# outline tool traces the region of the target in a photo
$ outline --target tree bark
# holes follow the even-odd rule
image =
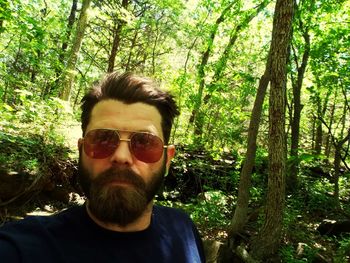
[[[68,47],[69,40],[71,35],[74,23],[76,18],[77,6],[78,0],[73,0],[70,14],[68,18],[67,28],[66,30],[66,34],[63,44],[62,42],[61,52],[59,56],[59,60],[63,65],[64,59],[64,55]]]
[[[238,197],[235,212],[229,228],[229,239],[234,238],[238,233],[242,231],[247,220],[248,208],[250,197],[251,175],[255,161],[256,151],[257,146],[256,143],[260,122],[262,108],[267,88],[270,78],[271,56],[271,52],[269,52],[264,73],[261,78],[259,84],[253,108],[248,131],[247,146],[247,150],[245,156],[245,158],[240,176],[240,180],[238,192]],[[264,1],[259,6],[256,11],[255,16],[269,3]],[[247,23],[254,17],[252,13],[249,19],[244,22]],[[215,72],[215,76],[220,76],[221,72]]]
[[[240,176],[240,181],[239,185],[237,203],[233,218],[232,218],[230,227],[229,228],[229,238],[232,238],[240,232],[242,231],[247,219],[248,206],[250,198],[251,175],[253,167],[255,162],[256,150],[257,146],[256,144],[263,104],[266,92],[266,90],[270,80],[271,53],[269,53],[266,65],[265,71],[260,80],[253,108],[248,131],[247,148],[245,158]]]
[[[288,49],[290,44],[292,20],[293,20],[293,0],[277,0],[275,10],[271,47],[270,95],[269,104],[269,164],[268,187],[265,214],[265,220],[263,225],[257,236],[253,239],[252,246],[252,256],[258,259],[263,259],[276,253],[280,244],[282,232],[282,225],[285,194],[285,169],[286,151],[285,128],[285,98],[286,82],[287,78],[286,73],[286,69],[288,57]]]
[[[303,106],[301,103],[301,90],[304,77],[309,57],[310,49],[310,37],[308,31],[308,29],[304,27],[303,23],[300,19],[299,23],[299,27],[303,34],[304,42],[305,40],[304,48],[304,52],[302,57],[302,61],[300,66],[298,66],[297,59],[296,57],[295,59],[297,66],[297,79],[292,82],[293,93],[294,105],[293,109],[294,109],[292,120],[291,131],[291,155],[292,161],[287,185],[290,186],[290,190],[297,190],[299,167],[299,149],[300,125],[301,113]]]
[[[83,0],[82,5],[81,11],[78,22],[77,26],[77,30],[70,54],[65,72],[62,83],[63,88],[59,98],[68,101],[70,97],[70,95],[76,75],[76,71],[75,69],[78,58],[79,53],[83,39],[85,31],[88,21],[88,16],[87,11],[89,8],[92,0]]]

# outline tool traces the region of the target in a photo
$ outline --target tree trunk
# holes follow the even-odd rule
[[[70,54],[70,56],[68,60],[66,69],[63,77],[62,86],[62,91],[60,95],[60,98],[67,101],[69,100],[71,92],[76,75],[76,69],[75,69],[78,58],[79,53],[83,39],[85,31],[88,21],[88,16],[87,11],[89,8],[92,0],[83,0],[82,5],[81,11],[78,22],[77,26],[77,30]]]
[[[334,173],[333,177],[334,189],[334,197],[335,203],[337,208],[341,208],[339,200],[339,181],[340,169],[340,165],[342,158],[341,154],[342,152],[343,146],[349,139],[350,141],[350,129],[347,130],[347,134],[344,138],[344,133],[342,130],[340,137],[343,139],[336,139],[334,133],[333,135],[329,125],[327,124],[323,118],[319,120],[327,127],[329,132],[331,135],[332,140],[335,150],[334,163]],[[344,129],[345,127],[346,111],[345,107],[344,110],[343,118],[342,123]]]
[[[328,158],[329,157],[331,148],[330,141],[332,140],[332,136],[331,132],[334,120],[334,116],[338,97],[338,89],[335,90],[335,91],[333,103],[330,110],[330,119],[328,127],[328,132],[326,137],[325,154]],[[328,92],[326,100],[327,103],[324,104],[325,107],[328,103],[329,97],[330,92]],[[344,117],[346,113],[346,104],[344,107]],[[326,111],[325,109],[322,116],[322,120],[323,119]],[[345,96],[345,104],[347,100]],[[345,125],[343,125],[343,129],[345,128]],[[342,131],[343,134],[343,130]]]
[[[66,54],[66,51],[68,47],[70,38],[73,28],[73,26],[75,22],[77,9],[78,0],[73,0],[72,3],[70,14],[68,18],[68,21],[66,30],[61,49],[59,52],[59,58],[58,56],[59,63],[55,66],[55,70],[56,78],[54,82],[46,86],[46,87],[42,93],[43,98],[49,94],[52,95],[57,95],[56,92],[59,88],[58,88],[60,84],[60,78],[62,74],[62,69],[63,67]]]
[[[260,80],[254,104],[248,130],[247,147],[245,158],[240,176],[240,180],[238,192],[238,197],[235,211],[229,229],[229,239],[234,238],[238,233],[242,231],[247,219],[248,208],[250,197],[251,175],[255,161],[256,151],[256,142],[259,128],[262,109],[267,87],[269,83],[270,78],[271,56],[271,52],[269,52],[264,73]],[[241,27],[245,27],[259,12],[264,9],[269,2],[263,1],[258,7],[255,13],[251,14],[241,25]],[[228,46],[235,42],[231,42],[233,35],[236,40],[239,31],[237,28],[232,35]],[[220,78],[223,67],[215,72],[216,79]],[[226,48],[224,54],[227,56],[229,52],[228,48]],[[228,61],[222,56],[221,60],[226,63]]]
[[[221,79],[223,71],[225,70],[229,56],[229,54],[235,43],[238,38],[239,33],[246,28],[253,19],[267,6],[270,1],[268,0],[263,0],[257,7],[252,10],[248,10],[243,16],[243,19],[231,32],[229,41],[223,53],[219,59],[217,63],[216,69],[214,75],[213,80],[209,86],[213,86]],[[199,110],[197,114],[198,117],[195,123],[195,134],[197,137],[201,137],[203,132],[204,117],[202,112]],[[204,104],[208,103],[212,95],[212,91],[216,89],[211,89],[211,92],[206,95],[203,100]],[[203,84],[204,87],[204,81]],[[204,74],[203,77],[204,79]]]
[[[232,238],[240,232],[242,231],[247,219],[248,206],[250,197],[251,175],[253,167],[255,162],[256,150],[257,147],[256,142],[259,128],[262,109],[267,87],[270,79],[271,53],[269,52],[267,61],[265,71],[263,75],[260,80],[258,89],[253,108],[248,131],[247,148],[245,158],[240,176],[240,180],[238,192],[238,196],[237,203],[234,215],[231,221],[231,224],[229,228],[229,238]]]
[[[293,15],[293,0],[277,0],[275,10],[271,47],[270,93],[269,106],[269,164],[268,187],[264,223],[256,238],[253,239],[252,246],[252,256],[258,259],[263,259],[276,253],[279,248],[282,232],[282,226],[285,192],[285,167],[286,151],[285,128],[285,93],[287,76],[286,75],[286,69],[288,57],[288,48],[290,44],[291,30]]]
[[[316,131],[315,142],[315,146],[314,153],[317,155],[321,154],[322,140],[323,134],[322,125],[317,119],[316,122]]]
[[[72,5],[69,17],[68,16],[68,21],[67,25],[66,34],[65,38],[62,44],[60,56],[59,54],[59,60],[63,65],[64,59],[64,55],[68,47],[69,40],[71,35],[74,23],[76,18],[77,6],[78,0],[73,0],[72,3]]]
[[[335,147],[334,166],[334,173],[333,177],[334,183],[334,199],[336,207],[339,209],[341,208],[339,198],[339,178],[340,170],[341,156],[341,152],[343,144],[342,145],[340,141]]]
[[[156,18],[155,24],[156,28],[155,33],[155,37],[152,49],[152,59],[151,57],[152,65],[152,75],[155,75],[156,67],[156,51],[160,37],[161,34],[159,28],[159,22],[162,18],[164,14],[162,13],[161,13],[159,18],[157,20]]]
[[[114,33],[114,37],[113,42],[111,53],[109,57],[108,64],[107,72],[112,72],[114,71],[115,61],[116,55],[120,45],[121,33],[123,26],[124,28],[125,22],[125,21],[121,19],[118,19],[117,27],[115,29],[113,33]],[[123,0],[122,3],[122,7],[123,9],[127,9],[129,1],[127,0]]]
[[[214,40],[220,24],[224,21],[227,13],[235,3],[234,1],[228,5],[222,12],[220,16],[216,21],[210,34],[208,42],[207,49],[203,52],[200,65],[198,67],[198,79],[199,85],[195,103],[194,102],[194,107],[190,119],[190,123],[194,123],[194,144],[198,144],[202,141],[200,137],[202,133],[201,129],[202,125],[203,114],[199,113],[202,102],[202,100],[205,84],[205,68],[207,64],[214,44]]]
[[[340,171],[341,157],[343,145],[347,142],[350,137],[350,128],[347,134],[344,139],[344,132],[346,123],[347,109],[347,102],[346,98],[344,104],[343,108],[342,125],[340,136],[342,139],[337,142],[335,146],[334,168],[334,196],[337,209],[341,209],[339,198],[339,179]],[[331,130],[331,125],[330,128]]]
[[[316,134],[315,136],[316,132],[316,117],[314,116],[312,116],[312,128],[311,141],[311,145],[312,149],[315,149],[315,140]]]
[[[127,62],[125,66],[123,67],[125,67],[125,71],[128,71],[132,68],[130,67],[132,55],[134,49],[136,45],[136,41],[138,36],[139,30],[137,27],[135,30],[135,33],[131,42],[131,43],[130,47],[128,51],[129,53]]]
[[[209,86],[214,87],[218,81],[222,78],[223,73],[226,68],[227,62],[229,59],[229,55],[236,42],[241,31],[245,29],[249,24],[270,2],[269,0],[263,0],[257,7],[252,10],[248,10],[243,16],[243,20],[232,30],[230,35],[230,39],[218,61],[216,64],[215,72],[212,80]],[[218,89],[212,88],[210,92],[205,96],[203,100],[204,104],[207,104],[211,97],[213,91]]]
[[[294,111],[292,119],[291,134],[291,155],[292,161],[290,169],[288,185],[290,190],[296,190],[298,183],[299,161],[299,149],[300,125],[301,113],[303,106],[301,103],[301,90],[305,72],[307,64],[309,58],[310,48],[310,38],[307,27],[305,29],[301,20],[299,22],[299,27],[303,32],[303,37],[305,42],[303,55],[302,60],[300,67],[299,68],[297,63],[297,79],[293,82],[292,86],[293,86]],[[296,62],[297,62],[297,58],[295,58]]]
[[[331,150],[331,133],[329,132],[327,133],[325,149],[325,154],[327,158],[328,159],[329,159]],[[333,123],[334,122],[335,106],[336,102],[334,101],[332,107],[331,105],[330,116],[330,129],[332,129]],[[336,95],[334,99],[335,100],[336,100]]]
[[[319,155],[321,152],[322,147],[323,143],[323,135],[322,124],[321,120],[324,119],[328,106],[329,100],[329,98],[332,92],[332,88],[329,88],[325,97],[323,101],[323,106],[322,104],[322,100],[320,94],[316,94],[317,98],[317,106],[316,104],[317,109],[316,130],[315,146],[314,153]],[[316,78],[317,86],[321,87],[321,84],[316,75]]]

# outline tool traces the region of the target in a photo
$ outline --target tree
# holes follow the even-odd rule
[[[322,120],[326,122],[329,128],[334,129],[331,127],[339,121],[337,109],[342,108],[342,102],[339,95],[340,83],[344,84],[348,83],[348,78],[346,73],[349,63],[348,54],[349,44],[349,33],[348,28],[344,28],[343,25],[347,15],[343,10],[347,10],[346,1],[339,1],[336,3],[325,1],[324,7],[328,13],[325,17],[325,26],[322,26],[317,22],[313,29],[314,33],[314,43],[310,53],[310,67],[314,80],[313,85],[308,88],[310,95],[310,100],[314,108],[313,111],[315,126],[312,131],[313,135],[312,139],[313,143],[314,153],[318,155],[323,154],[322,148],[326,156],[330,156],[331,146],[330,140],[332,136],[328,129],[328,134],[324,135]]]
[[[121,36],[121,32],[126,22],[125,21],[123,18],[118,18],[117,21],[116,25],[114,25],[113,35],[114,35],[111,53],[110,54],[108,62],[108,67],[107,72],[113,72],[114,68],[115,60],[120,44]],[[128,6],[129,2],[129,0],[123,0],[121,5],[121,9],[124,10],[126,10]]]
[[[346,156],[342,157],[343,148],[344,144],[350,140],[350,129],[349,127],[345,135],[341,134],[341,138],[336,138],[336,136],[332,133],[331,129],[323,119],[321,119],[321,122],[326,126],[329,131],[331,135],[332,142],[334,146],[335,150],[334,157],[334,163],[333,161],[334,167],[333,181],[334,185],[334,202],[337,208],[340,210],[341,208],[339,197],[339,185],[340,167],[342,159],[345,160]],[[345,119],[347,115],[346,112],[343,116],[343,130],[345,127]],[[344,106],[344,112],[346,108],[349,108],[349,104]]]
[[[302,12],[309,12],[310,8],[302,10],[295,2],[296,10],[295,20],[296,26],[296,30],[298,30],[302,36],[304,42],[301,48],[302,52],[302,59],[300,64],[298,60],[298,55],[294,45],[292,45],[292,52],[296,69],[296,79],[294,76],[292,71],[291,73],[293,96],[293,101],[291,125],[291,142],[290,151],[291,163],[289,172],[288,183],[287,185],[290,186],[290,190],[296,190],[298,183],[299,161],[299,148],[300,128],[301,112],[303,108],[301,101],[301,91],[303,83],[304,76],[306,69],[309,57],[310,51],[310,38],[308,25],[304,24],[302,16]],[[312,0],[310,4],[313,8],[310,10],[314,10],[314,3]]]
[[[291,31],[293,16],[293,0],[284,1],[282,0],[277,0],[275,8],[271,47],[270,89],[269,108],[269,168],[267,196],[265,210],[265,218],[264,223],[258,234],[254,239],[252,243],[252,254],[254,258],[262,259],[275,254],[279,248],[282,232],[282,224],[285,194],[285,165],[286,155],[285,120],[285,98],[286,82],[287,78],[286,69],[288,58],[288,50],[290,43]]]
[[[76,34],[70,52],[62,82],[62,90],[60,96],[61,99],[69,101],[71,91],[73,86],[76,75],[76,66],[80,49],[83,39],[85,31],[88,21],[88,16],[87,11],[89,8],[92,0],[83,0],[82,5],[81,11],[79,17],[79,21],[78,19]]]
[[[220,24],[225,21],[227,14],[233,6],[234,6],[235,2],[231,2],[223,9],[220,15],[212,26],[205,51],[201,54],[201,61],[198,67],[198,83],[199,83],[197,95],[196,95],[194,107],[190,119],[190,123],[194,123],[194,143],[196,144],[200,143],[200,137],[202,132],[201,131],[200,126],[202,126],[203,118],[202,120],[202,115],[197,116],[202,103],[202,99],[205,86],[205,67],[206,67],[213,48],[215,36],[216,36]]]
[[[47,85],[45,91],[44,89],[42,97],[44,97],[49,94],[55,96],[60,84],[60,79],[64,65],[65,61],[65,55],[67,55],[67,50],[69,43],[69,42],[73,28],[76,18],[76,14],[77,10],[78,0],[73,0],[68,20],[66,27],[65,33],[63,38],[63,42],[61,46],[61,50],[59,50],[58,63],[56,63],[56,78],[53,84],[51,85]]]
[[[265,71],[260,80],[251,115],[248,131],[247,146],[244,160],[242,169],[240,175],[240,180],[239,184],[237,202],[234,214],[229,229],[229,239],[232,239],[243,230],[247,220],[248,208],[250,197],[251,175],[255,161],[257,145],[257,137],[259,129],[262,108],[267,88],[270,81],[271,57],[271,50],[268,55]]]
[[[253,9],[243,12],[241,20],[237,24],[231,31],[229,40],[225,48],[217,62],[214,70],[214,74],[213,79],[210,83],[206,85],[206,94],[203,99],[204,105],[208,104],[213,92],[216,91],[221,91],[220,85],[220,81],[226,68],[229,59],[229,55],[241,32],[248,27],[249,23],[267,6],[270,1],[263,1]],[[200,137],[202,135],[204,122],[203,111],[199,109],[197,114],[197,120],[195,123],[195,135]],[[204,79],[204,75],[202,76],[203,82],[200,84],[205,85]],[[204,87],[202,87],[202,93],[204,93]],[[196,95],[200,97],[200,94]],[[200,74],[204,74],[204,71],[203,72]]]

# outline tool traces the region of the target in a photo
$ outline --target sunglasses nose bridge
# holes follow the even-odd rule
[[[128,145],[130,151],[130,147],[131,143],[130,145],[131,139],[129,138],[125,138],[123,139],[119,137],[119,139],[117,147],[119,147],[121,143],[122,142],[126,142]]]
[[[123,139],[119,137],[118,143],[117,143],[115,148],[112,154],[111,155],[113,162],[124,163],[131,163],[132,161],[132,152],[130,148],[130,139],[127,138]],[[122,142],[125,142],[129,145],[123,145]]]
[[[123,139],[119,137],[118,147],[119,147],[121,142],[125,142],[128,143],[129,148],[130,150],[130,144],[131,140],[132,139],[128,138]]]
[[[130,142],[132,140],[130,139],[123,139],[119,138],[120,143],[121,141]]]

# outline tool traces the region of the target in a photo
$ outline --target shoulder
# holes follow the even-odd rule
[[[188,231],[192,232],[197,230],[192,220],[188,214],[182,210],[176,208],[172,208],[163,206],[155,205],[153,211],[153,215],[154,221],[157,225],[166,226],[167,229],[177,231]]]
[[[46,232],[50,229],[60,225],[65,222],[69,221],[78,216],[81,212],[82,208],[76,207],[72,207],[56,214],[51,216],[29,216],[21,220],[7,223],[0,227],[0,239],[4,239],[5,237],[13,239],[21,239],[32,236],[37,236],[42,232]]]
[[[192,260],[189,261],[181,261],[184,262],[205,262],[205,258],[203,250],[202,243],[199,233],[195,225],[188,214],[183,211],[179,209],[155,205],[153,211],[154,220],[153,223],[154,227],[160,231],[160,236],[166,236],[164,243],[168,243],[171,239],[173,243],[173,247],[175,251],[182,251],[181,253]]]
[[[57,244],[62,244],[61,241],[69,242],[70,241],[65,239],[68,232],[75,228],[80,220],[80,215],[84,209],[72,207],[52,216],[29,216],[22,220],[7,223],[0,227],[0,259],[7,259],[3,262],[18,262],[19,257],[27,259],[32,258],[32,256],[38,257],[40,255],[41,260],[38,258],[37,262],[45,262],[41,259],[48,258],[56,253],[57,249]],[[51,262],[55,261],[50,259]]]
[[[184,217],[189,217],[187,213],[184,211],[180,209],[176,208],[169,207],[158,205],[154,205],[154,212],[157,213],[165,215],[170,215]]]
[[[16,262],[20,262],[20,258],[19,254],[20,254],[16,246],[11,241],[11,240],[6,239],[2,239],[0,235],[0,257],[6,262],[11,262],[15,263]]]
[[[158,217],[159,218],[174,221],[179,221],[179,220],[183,221],[192,222],[189,215],[185,212],[182,210],[175,208],[168,207],[157,205],[155,205],[153,211],[154,216]]]

